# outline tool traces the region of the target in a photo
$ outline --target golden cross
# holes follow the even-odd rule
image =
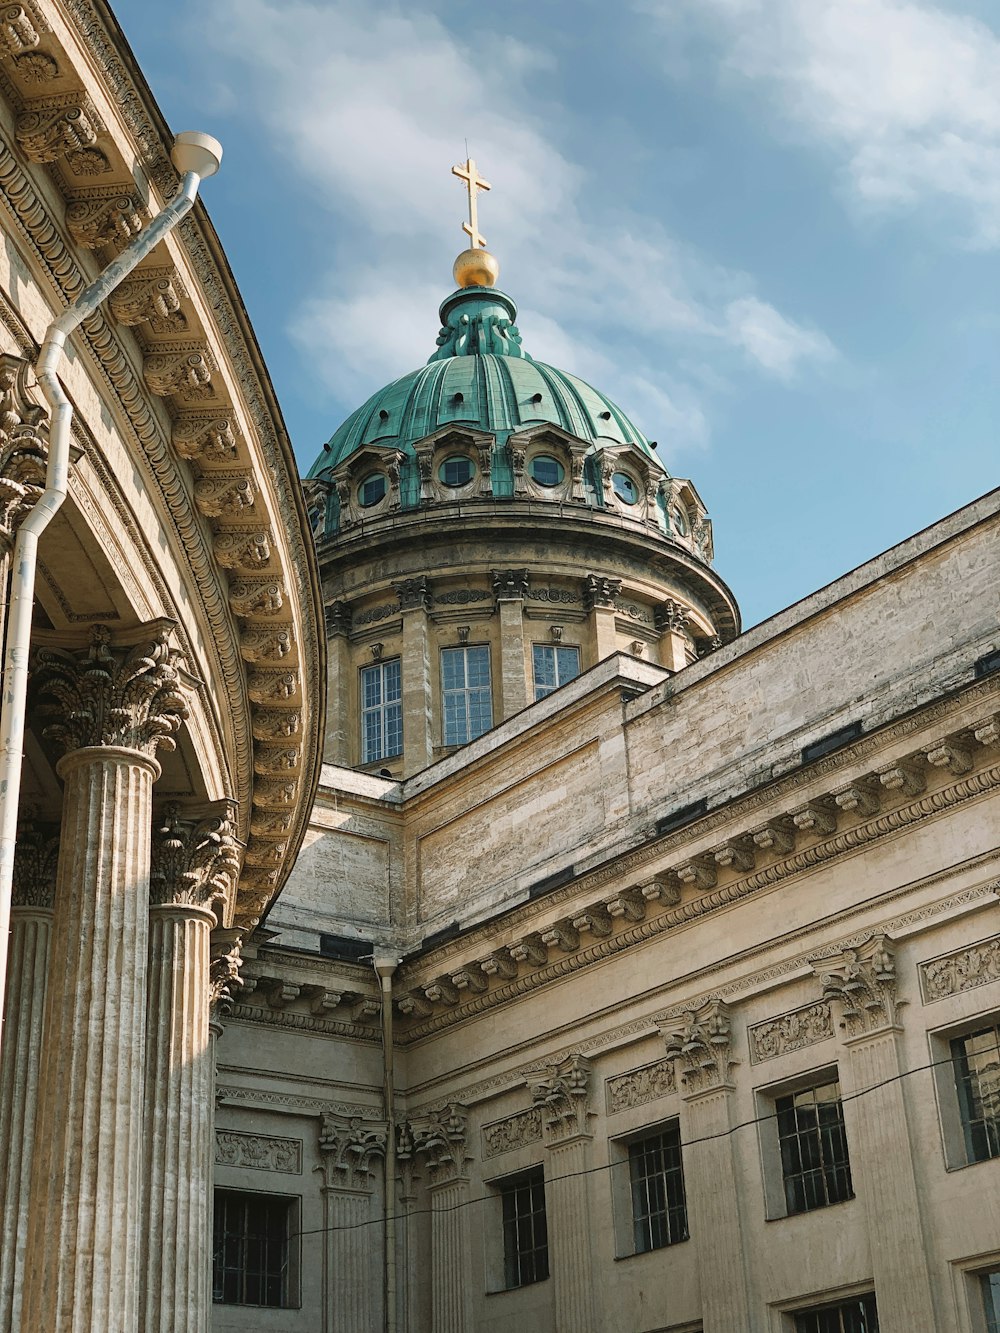
[[[464,166],[460,164],[452,167],[452,173],[466,182],[469,198],[469,223],[463,223],[463,230],[471,239],[471,248],[485,248],[485,239],[478,230],[478,220],[477,197],[479,190],[490,191],[491,185],[478,175],[474,159],[468,158]]]

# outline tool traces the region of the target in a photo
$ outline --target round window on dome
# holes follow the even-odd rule
[[[446,487],[457,488],[466,485],[472,478],[474,474],[474,467],[472,461],[464,456],[457,455],[447,458],[441,465],[439,471],[440,480]]]
[[[385,474],[376,472],[368,475],[361,482],[358,488],[358,502],[361,507],[366,508],[374,506],[384,498],[387,492],[387,479]]]
[[[639,487],[636,481],[629,475],[623,472],[615,472],[612,477],[612,483],[615,495],[625,504],[634,505],[638,503],[639,497]]]
[[[530,461],[529,470],[531,478],[539,485],[545,487],[555,487],[562,483],[565,475],[564,467],[556,458],[546,455],[537,455]]]

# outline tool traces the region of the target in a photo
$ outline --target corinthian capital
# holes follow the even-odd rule
[[[13,906],[50,909],[54,906],[55,889],[59,844],[59,828],[57,824],[26,821],[18,826],[13,873]]]
[[[897,1024],[900,1008],[906,1003],[897,995],[897,978],[893,944],[884,934],[875,933],[855,947],[847,947],[835,955],[809,960],[820,981],[822,998],[833,1003],[840,1026],[848,1038],[861,1036]]]
[[[349,1118],[324,1113],[321,1123],[319,1145],[327,1175],[327,1182],[331,1187],[353,1191],[365,1191],[371,1188],[370,1178],[373,1167],[373,1158],[384,1156],[387,1139],[387,1124],[383,1121],[370,1121],[355,1117]]]
[[[554,1144],[578,1134],[586,1133],[589,1115],[590,1063],[583,1055],[572,1054],[557,1064],[545,1066],[528,1074],[527,1079],[533,1102],[541,1111],[547,1142]]]
[[[134,750],[152,758],[157,748],[174,749],[174,736],[189,713],[181,691],[178,669],[179,654],[169,646],[166,629],[157,629],[145,641],[127,651],[117,651],[112,646],[107,628],[96,624],[91,630],[89,647],[82,652],[42,649],[37,654],[32,691],[42,710],[53,719],[43,733],[69,752],[89,746],[120,747]]]
[[[41,494],[44,484],[47,455],[47,443],[43,434],[44,408],[33,400],[27,382],[29,363],[24,359],[3,353],[0,357],[0,550],[12,541],[18,526]]]
[[[467,1160],[467,1109],[458,1103],[449,1103],[440,1109],[431,1111],[400,1126],[397,1156],[404,1165],[416,1158],[421,1160],[435,1183],[445,1183],[462,1174]]]
[[[241,858],[229,805],[222,810],[199,819],[184,818],[178,803],[169,803],[154,823],[150,875],[150,895],[152,905],[191,905],[209,907],[221,918],[225,903],[231,895],[240,870]]]
[[[659,1021],[658,1025],[665,1040],[667,1057],[675,1063],[685,1095],[690,1096],[720,1088],[728,1084],[732,1067],[736,1062],[732,1055],[732,1031],[728,1005],[722,999],[712,998],[696,1009],[684,1010],[671,1014]]]

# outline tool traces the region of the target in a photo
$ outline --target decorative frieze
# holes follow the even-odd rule
[[[166,630],[155,631],[148,639],[124,653],[113,650],[109,630],[98,624],[91,628],[89,649],[75,653],[59,649],[39,649],[32,681],[34,699],[41,700],[41,712],[59,719],[46,725],[44,735],[69,751],[91,746],[115,746],[139,751],[151,757],[157,748],[174,749],[174,736],[189,713],[180,688],[179,654],[170,646]]]
[[[667,1057],[636,1068],[620,1075],[611,1076],[605,1080],[605,1092],[607,1113],[612,1114],[646,1104],[672,1094],[676,1091],[676,1083],[673,1058]]]
[[[579,604],[581,600],[580,596],[567,589],[554,588],[530,587],[526,595],[529,600],[561,605],[568,605]]]
[[[379,622],[390,617],[400,614],[403,608],[401,602],[396,601],[353,614],[353,627],[359,628],[365,625]]]
[[[825,1040],[834,1035],[829,1003],[823,999],[756,1024],[748,1028],[748,1039],[751,1063],[756,1064]]]
[[[724,1000],[712,997],[696,1010],[681,1010],[656,1022],[666,1042],[667,1058],[675,1063],[680,1072],[680,1081],[685,1094],[689,1096],[729,1085],[731,1071],[736,1062],[732,1049],[732,1032],[729,1007]]]
[[[215,1164],[220,1166],[244,1169],[264,1170],[288,1174],[301,1174],[303,1142],[299,1139],[267,1136],[240,1132],[216,1130],[215,1139]]]
[[[582,1055],[574,1054],[557,1063],[541,1067],[526,1073],[526,1080],[531,1093],[533,1104],[540,1112],[546,1142],[552,1145],[587,1132],[589,1118],[593,1113],[589,1107],[591,1071],[590,1061]]]
[[[185,818],[178,802],[166,804],[158,819],[154,820],[150,872],[150,900],[152,905],[183,904],[208,907],[221,919],[240,872],[241,858],[232,811],[228,803],[221,809],[199,819]]]
[[[829,956],[812,958],[810,962],[820,979],[823,999],[834,1002],[839,1012],[840,1025],[849,1037],[858,1037],[897,1023],[899,1011],[905,1002],[897,997],[897,980],[893,945],[886,935],[878,932],[859,945]]]
[[[521,1148],[542,1140],[542,1120],[541,1111],[536,1105],[528,1109],[482,1127],[482,1150],[484,1159],[490,1159]]]
[[[922,995],[925,1003],[931,1003],[992,982],[1000,981],[1000,936],[996,936],[965,947],[919,965],[918,970]]]

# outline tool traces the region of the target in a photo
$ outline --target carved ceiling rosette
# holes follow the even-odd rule
[[[898,997],[895,951],[891,940],[884,934],[876,932],[856,947],[848,947],[835,955],[809,960],[820,981],[823,999],[833,1002],[840,1026],[849,1038],[859,1037],[897,1025],[901,1008],[907,1002]]]
[[[18,827],[13,870],[12,903],[14,907],[50,909],[54,906],[59,846],[59,826],[55,823],[40,822],[32,819],[21,822]]]
[[[158,748],[174,750],[176,733],[189,712],[181,690],[178,652],[169,645],[167,629],[156,630],[147,640],[126,651],[116,651],[106,626],[92,626],[89,647],[81,652],[41,648],[37,653],[31,688],[42,712],[56,719],[46,726],[43,734],[68,752],[93,746],[126,748],[152,758]]]
[[[665,1040],[667,1057],[674,1061],[684,1096],[691,1096],[729,1086],[731,1069],[738,1062],[733,1058],[732,1031],[729,1008],[725,1001],[714,996],[696,1009],[681,1010],[659,1020],[657,1024]]]
[[[187,905],[207,907],[222,921],[241,867],[241,851],[235,835],[235,823],[232,810],[228,803],[220,810],[198,819],[184,818],[180,806],[173,802],[166,805],[154,824],[151,848],[150,899],[152,905]]]
[[[328,1187],[356,1192],[370,1191],[373,1159],[384,1156],[387,1140],[387,1124],[383,1121],[371,1121],[355,1117],[349,1118],[332,1114],[323,1114],[318,1142]]]
[[[541,1112],[546,1142],[553,1146],[588,1132],[588,1120],[593,1113],[590,1108],[591,1065],[587,1058],[578,1054],[572,1054],[561,1061],[529,1072],[526,1076],[533,1103]]]

